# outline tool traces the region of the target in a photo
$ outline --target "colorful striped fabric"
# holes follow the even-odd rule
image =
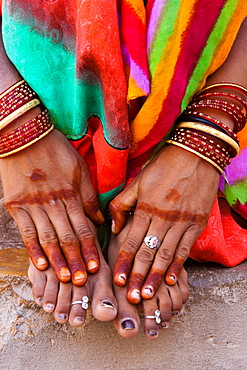
[[[14,64],[33,89],[37,92],[50,113],[52,121],[57,128],[63,132],[89,164],[94,185],[98,192],[103,207],[136,175],[157,150],[163,146],[177,118],[197,91],[204,85],[206,78],[216,70],[226,59],[242,22],[247,15],[247,0],[86,0],[82,1],[62,0],[45,1],[41,0],[2,0],[3,37],[7,53]],[[247,219],[247,140],[246,129],[240,133],[242,151],[227,169],[228,183],[222,181],[221,185],[231,206]],[[131,108],[129,115],[132,119],[128,121],[128,103]]]

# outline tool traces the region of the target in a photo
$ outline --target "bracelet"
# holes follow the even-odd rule
[[[184,122],[186,121],[197,122],[214,128],[226,134],[229,134],[228,129],[229,131],[229,127],[226,125],[222,123],[221,124],[221,125],[216,124],[213,122],[212,122],[205,118],[195,116],[188,114],[184,114],[184,112],[181,116],[180,115],[176,121],[176,123]]]
[[[10,92],[20,85],[26,81],[23,80],[18,81],[17,83],[15,83],[0,94],[0,99],[1,99]]]
[[[223,88],[232,89],[238,91],[242,93],[246,96],[247,96],[247,89],[240,85],[231,83],[227,83],[223,82],[225,83],[217,83],[210,85],[207,86],[203,88],[200,92],[201,93],[209,90],[213,88]]]
[[[24,149],[29,146],[41,139],[53,130],[54,128],[50,121],[48,112],[49,111],[45,110],[31,120],[27,122],[21,126],[17,128],[12,131],[0,136],[0,158],[6,157]]]
[[[33,99],[22,106],[16,110],[15,110],[10,114],[2,120],[0,122],[0,130],[2,129],[12,122],[16,119],[23,115],[25,113],[30,110],[36,106],[40,104],[40,100],[36,99]]]
[[[168,140],[165,142],[182,148],[194,154],[208,162],[214,166],[220,173],[221,175],[224,171],[224,169],[223,169],[214,162],[214,161],[207,157],[203,155],[197,151],[181,143],[172,140]]]
[[[233,157],[240,153],[240,148],[237,142],[233,139],[227,135],[221,132],[220,131],[210,127],[208,127],[199,123],[191,122],[180,122],[177,127],[179,128],[183,127],[185,128],[189,128],[200,131],[204,132],[211,135],[212,136],[216,137],[222,141],[230,145],[230,149],[233,149],[233,155],[230,157]]]
[[[202,99],[212,98],[217,97],[222,97],[237,101],[239,103],[240,103],[243,108],[243,113],[246,114],[247,114],[247,101],[245,101],[237,95],[232,94],[230,93],[218,91],[216,92],[209,92],[204,94],[202,90],[201,92],[196,95],[193,99],[193,102],[199,101]]]

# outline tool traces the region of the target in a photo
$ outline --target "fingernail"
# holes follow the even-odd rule
[[[136,299],[140,299],[140,291],[137,289],[133,289],[130,293],[130,295],[131,297]]]
[[[121,324],[122,328],[123,329],[128,330],[135,329],[135,325],[133,321],[129,319],[124,320]]]
[[[42,267],[47,266],[47,262],[43,257],[39,257],[37,260],[37,265],[38,267]]]
[[[97,262],[93,260],[89,260],[87,266],[88,270],[92,271],[92,272],[98,268],[99,267]]]
[[[54,310],[54,305],[49,303],[47,303],[44,307],[45,310],[51,312]]]
[[[117,279],[119,283],[125,284],[126,282],[126,275],[124,274],[120,274],[122,275],[119,275]]]
[[[151,286],[146,286],[143,290],[143,295],[145,295],[149,297],[152,297],[153,295],[153,287]]]
[[[84,322],[84,318],[79,316],[74,318],[74,323],[76,323],[80,324]]]
[[[170,274],[168,278],[175,282],[176,282],[177,278],[176,280],[176,275],[174,274]]]
[[[67,268],[63,267],[60,269],[60,274],[61,278],[67,278],[71,276],[71,274],[69,270]]]
[[[112,220],[112,224],[111,229],[112,233],[115,233],[116,229],[116,225],[114,220]]]
[[[111,302],[107,301],[102,301],[101,306],[103,307],[114,308],[114,306]]]
[[[104,223],[105,220],[103,215],[101,211],[99,209],[96,213],[97,216],[100,222]]]
[[[156,330],[149,330],[148,333],[150,336],[157,336],[158,334]]]
[[[86,283],[86,274],[84,272],[80,271],[76,271],[73,276],[73,280],[75,280],[77,282],[82,281],[80,282],[84,282],[85,281]]]
[[[67,319],[67,315],[65,314],[59,314],[58,317],[59,319],[63,320]]]

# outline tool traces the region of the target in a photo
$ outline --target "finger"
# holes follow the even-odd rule
[[[116,197],[112,200],[109,206],[112,218],[112,233],[114,234],[118,234],[126,224],[129,214],[129,212],[133,210],[133,209],[136,205],[137,199],[137,181],[136,179],[132,181],[132,182],[127,188]]]
[[[165,275],[165,280],[168,285],[174,285],[178,280],[180,274],[182,270],[184,264],[189,255],[191,249],[198,236],[199,236],[203,228],[199,228],[194,225],[193,225],[185,231],[177,246],[175,254],[172,262]]]
[[[156,222],[152,222],[149,229],[146,234],[144,241],[135,256],[134,265],[129,280],[127,297],[129,301],[134,304],[140,302],[141,298],[141,290],[144,282],[152,264],[157,250],[157,246],[160,242],[164,238],[165,228],[163,224],[161,225],[156,219]],[[159,272],[155,271],[152,275],[152,282],[158,287],[162,280],[163,276],[163,271]],[[149,292],[150,286],[146,286],[147,293],[144,298],[148,299],[153,297],[153,291]],[[153,230],[160,230],[157,232]],[[157,278],[159,281],[155,282]]]
[[[142,243],[144,236],[145,236],[150,224],[150,218],[148,214],[141,210],[137,210],[133,218],[133,221],[130,229],[120,249],[117,261],[114,270],[114,283],[119,286],[123,286],[127,283],[127,278],[131,269],[133,260],[136,253]]]
[[[164,278],[164,274],[167,269],[171,263],[177,246],[179,242],[180,238],[184,231],[184,229],[176,228],[174,227],[169,229],[164,237],[162,243],[157,252],[151,269],[143,285],[141,292],[141,297],[144,299],[148,299],[152,298]]]
[[[36,268],[42,271],[48,268],[48,262],[42,249],[39,242],[36,229],[31,217],[25,210],[21,209],[12,209],[10,212],[12,216],[16,222],[22,237],[24,243],[26,247],[31,260]]]
[[[86,217],[80,204],[77,199],[70,199],[66,205],[68,216],[74,231],[80,243],[81,247],[81,252],[88,272],[93,273],[97,272],[99,270],[100,264],[98,251],[96,245],[95,236],[90,227],[87,221]],[[78,261],[82,259],[80,258],[79,260],[77,256]]]
[[[82,204],[84,210],[86,215],[95,223],[98,224],[103,224],[105,221],[104,217],[99,207],[99,204],[97,196],[92,184],[90,176],[90,173],[86,162],[84,161],[80,161],[81,174],[80,189]]]

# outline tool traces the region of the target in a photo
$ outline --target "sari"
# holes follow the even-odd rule
[[[52,122],[58,130],[62,131],[89,165],[92,181],[100,200],[102,209],[133,179],[165,143],[174,127],[176,120],[195,94],[204,86],[207,77],[219,68],[225,61],[243,20],[247,14],[246,0],[126,0],[48,0],[2,0],[2,16],[3,38],[7,54],[20,73],[38,95],[49,111]],[[192,248],[191,257],[200,261],[212,261],[228,266],[236,265],[247,258],[247,231],[235,223],[237,242],[229,258],[225,250],[232,249],[232,235],[228,238],[228,232],[234,229],[232,225],[226,231],[222,225],[226,223],[225,214],[232,220],[230,207],[247,220],[247,154],[247,127],[240,132],[241,152],[226,169],[226,179],[221,179],[220,187],[223,192],[230,208],[222,210],[220,204],[216,199],[206,228]],[[129,106],[134,108],[134,114],[128,114]],[[219,250],[223,244],[223,252]]]

